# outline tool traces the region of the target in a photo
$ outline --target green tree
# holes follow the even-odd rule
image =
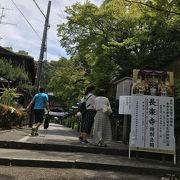
[[[15,67],[13,67],[12,63],[8,61],[5,59],[0,59],[0,65],[1,63],[0,70],[0,77],[1,77],[5,78],[10,84],[10,82],[14,84],[13,85],[17,87],[17,86],[21,87],[25,84],[27,83],[28,85],[29,77],[28,79],[28,75],[25,70],[25,69],[19,66]]]
[[[107,61],[108,64],[105,63],[104,59],[108,59],[106,53],[103,49],[103,44],[108,44],[108,35],[111,34],[110,29],[111,24],[108,24],[111,22],[111,18],[108,14],[104,14],[106,11],[98,12],[98,8],[94,5],[89,2],[85,3],[87,4],[81,5],[77,3],[70,8],[67,8],[65,12],[69,14],[68,19],[68,23],[65,23],[59,26],[58,32],[60,37],[62,37],[61,42],[63,47],[65,47],[68,53],[75,57],[76,60],[80,62],[83,67],[85,68],[91,82],[94,82],[97,86],[101,84],[107,85],[111,77],[111,73],[113,70],[109,68],[109,62]],[[101,78],[107,74],[107,79],[103,79]],[[97,67],[98,65],[102,65],[105,64],[105,66]]]
[[[11,47],[5,47],[5,49],[6,49],[13,52],[13,48]]]
[[[112,79],[118,78],[131,73],[133,68],[162,68],[169,64],[179,56],[179,37],[180,33],[179,22],[179,4],[174,1],[172,2],[159,0],[155,0],[150,2],[145,1],[111,0],[112,1],[107,1],[99,8],[89,2],[82,5],[78,3],[66,9],[66,13],[68,14],[68,22],[63,24],[59,25],[58,33],[61,38],[61,43],[72,56],[77,55],[80,57],[79,61],[86,61],[85,64],[89,65],[90,72],[89,74],[93,81],[98,82],[104,77],[106,84]],[[111,71],[105,68],[111,65]]]
[[[54,72],[58,65],[58,61],[49,61],[51,62],[46,61],[48,62],[43,62],[42,66],[41,77],[41,86],[47,89],[48,89],[48,84],[54,73]]]
[[[68,60],[64,58],[63,58],[59,60],[53,75],[48,85],[49,90],[53,92],[61,101],[64,106],[68,106],[69,108],[72,104],[73,105],[79,101],[80,95],[82,95],[85,87],[84,86],[90,82],[85,78],[85,73],[86,73],[84,69],[81,65],[77,64],[71,60]]]
[[[27,52],[23,50],[20,50],[15,54],[28,56],[28,52]]]

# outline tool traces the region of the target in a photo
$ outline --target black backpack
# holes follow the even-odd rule
[[[83,115],[86,111],[86,101],[93,95],[91,95],[86,99],[84,99],[84,101],[80,103],[79,102],[78,109]]]

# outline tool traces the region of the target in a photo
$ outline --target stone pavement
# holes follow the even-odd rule
[[[91,144],[82,145],[78,140],[79,133],[69,128],[65,127],[61,125],[51,123],[49,128],[45,130],[41,127],[39,131],[40,135],[36,137],[30,137],[30,128],[26,128],[9,130],[0,132],[0,165],[28,166],[45,167],[53,167],[57,168],[61,167],[66,168],[77,168],[94,169],[117,170],[125,172],[163,175],[166,174],[173,174],[180,175],[180,169],[179,165],[174,166],[172,162],[164,162],[157,160],[153,160],[141,158],[137,158],[133,157],[130,159],[128,159],[128,146],[116,141],[108,143],[108,147],[104,148],[97,147]]]

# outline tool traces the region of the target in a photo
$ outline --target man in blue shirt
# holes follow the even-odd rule
[[[48,96],[45,92],[45,89],[44,88],[40,88],[39,93],[35,94],[35,95],[29,104],[26,109],[29,110],[32,105],[34,105],[33,109],[34,111],[35,120],[35,124],[33,125],[31,134],[32,136],[37,135],[38,135],[38,129],[42,123],[44,118],[45,110],[43,109],[47,108],[49,112],[49,109]]]

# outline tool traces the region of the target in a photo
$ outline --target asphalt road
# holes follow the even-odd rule
[[[81,169],[73,169],[47,168],[27,167],[0,166],[0,180],[161,180],[161,177],[149,176],[142,175],[128,174],[119,172],[109,171],[100,171]]]

